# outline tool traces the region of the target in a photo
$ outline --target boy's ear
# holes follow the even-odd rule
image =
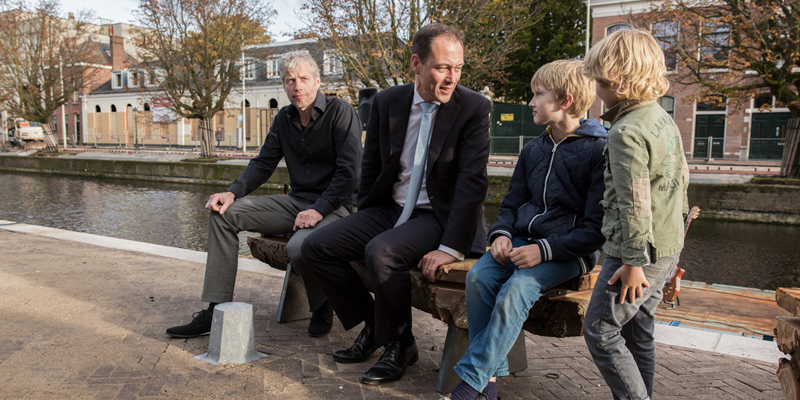
[[[559,110],[563,110],[562,111],[567,109],[572,105],[574,101],[574,97],[569,93],[567,93],[564,98],[560,101],[560,105]]]

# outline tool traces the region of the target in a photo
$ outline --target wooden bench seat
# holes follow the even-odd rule
[[[469,344],[468,329],[464,295],[466,274],[478,259],[467,259],[440,267],[436,276],[436,282],[430,282],[416,269],[410,270],[412,297],[412,306],[426,312],[448,324],[448,330],[435,390],[444,393],[449,392],[460,380],[451,367],[460,360]],[[582,323],[599,270],[599,266],[588,273],[554,288],[534,304],[522,329],[537,335],[561,337],[582,335]],[[298,274],[292,272],[285,249],[288,238],[274,236],[252,235],[248,237],[248,244],[254,257],[277,269],[287,271],[277,314],[278,323],[310,318],[304,286]],[[509,368],[512,373],[524,370],[527,366],[527,358],[522,331],[509,355]],[[359,274],[366,287],[371,289],[371,283],[368,277],[365,264],[353,261],[352,266]]]

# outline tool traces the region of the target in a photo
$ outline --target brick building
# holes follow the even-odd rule
[[[743,106],[735,106],[723,98],[719,104],[699,103],[689,100],[688,95],[699,92],[699,86],[686,86],[677,84],[671,79],[671,86],[667,94],[658,101],[674,119],[682,133],[684,149],[688,159],[777,160],[781,158],[786,131],[786,122],[790,116],[788,108],[772,108],[769,112],[759,109],[762,104],[774,104],[773,96],[766,94],[752,99]],[[590,4],[592,13],[592,43],[597,42],[615,30],[633,27],[651,30],[665,49],[681,35],[678,24],[672,21],[644,22],[650,20],[641,16],[662,3],[653,1],[599,0],[592,0]],[[665,55],[669,79],[676,77],[681,67],[675,54],[667,51]],[[596,117],[604,112],[602,103],[598,99],[590,110],[590,117]],[[727,40],[728,32],[724,28],[702,33],[706,35],[717,35],[722,40]],[[715,71],[711,70],[707,73],[713,75]]]

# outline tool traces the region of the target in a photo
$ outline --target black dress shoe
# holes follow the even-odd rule
[[[407,367],[415,364],[419,360],[418,350],[415,341],[409,346],[404,346],[398,341],[394,341],[387,345],[378,362],[363,375],[361,379],[362,384],[376,385],[391,382],[400,379],[403,375]]]
[[[327,301],[316,310],[312,314],[308,329],[309,336],[314,337],[321,337],[327,335],[330,331],[332,327],[333,317],[333,309],[330,303]]]
[[[166,333],[170,336],[177,338],[191,338],[209,334],[212,323],[212,312],[210,312],[206,309],[196,313],[194,313],[192,321],[184,325],[167,328]]]
[[[348,349],[337,351],[333,353],[334,360],[341,363],[356,363],[364,361],[380,347],[374,340],[373,327],[368,323],[362,330],[352,346]]]

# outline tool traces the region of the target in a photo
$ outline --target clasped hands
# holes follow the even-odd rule
[[[500,235],[492,242],[490,250],[493,257],[497,262],[504,265],[512,261],[517,267],[522,269],[534,267],[542,262],[541,253],[538,244],[532,244],[514,248],[511,239],[506,236]]]

